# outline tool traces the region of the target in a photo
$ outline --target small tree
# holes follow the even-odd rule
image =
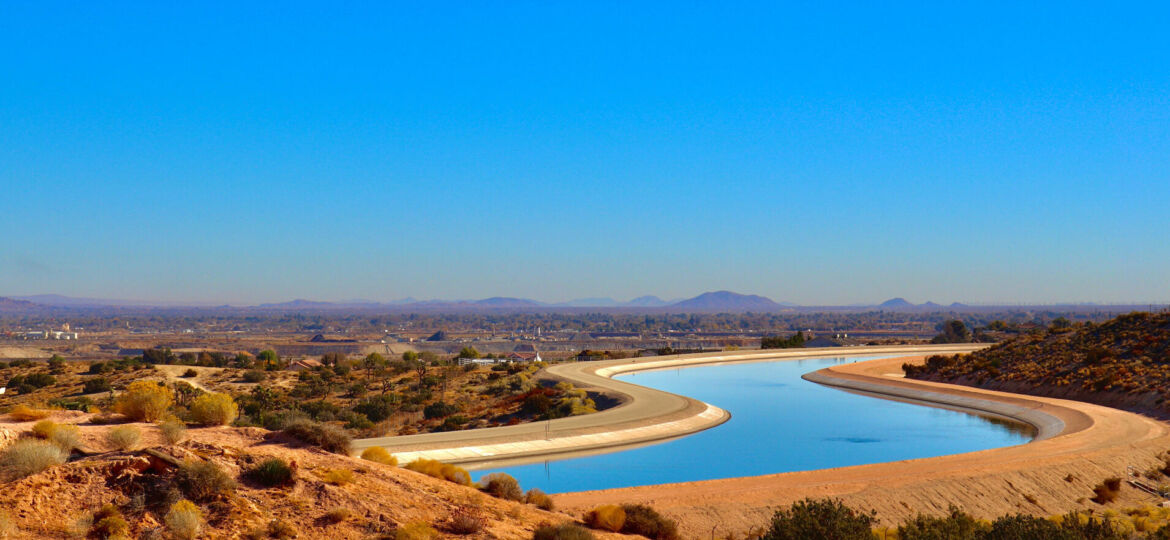
[[[175,399],[169,388],[150,381],[137,381],[130,384],[125,391],[116,399],[115,410],[135,421],[155,422],[162,418]]]

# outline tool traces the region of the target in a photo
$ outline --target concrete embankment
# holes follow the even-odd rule
[[[613,379],[615,375],[632,372],[720,364],[835,356],[856,356],[894,354],[937,354],[969,351],[979,346],[947,345],[943,346],[912,346],[742,351],[561,364],[550,367],[541,373],[542,377],[568,381],[581,388],[604,394],[620,401],[620,405],[594,414],[512,426],[440,433],[355,440],[356,451],[373,446],[387,447],[402,463],[425,458],[460,464],[473,468],[491,467],[630,448],[683,436],[719,425],[730,417],[730,413],[715,406],[690,398]]]

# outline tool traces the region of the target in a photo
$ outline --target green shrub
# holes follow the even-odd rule
[[[620,532],[625,522],[625,512],[620,506],[614,505],[603,505],[589,511],[584,517],[583,522],[591,528],[613,532]]]
[[[950,506],[948,515],[943,517],[926,516],[921,514],[909,519],[900,525],[898,529],[898,540],[977,540],[987,531],[988,527],[956,507]]]
[[[118,450],[127,451],[136,447],[141,440],[141,430],[136,426],[130,425],[113,427],[107,434],[107,441]]]
[[[1062,530],[1060,525],[1046,519],[1025,515],[1001,516],[993,522],[989,531],[982,536],[981,540],[1027,540],[1031,539],[1054,540],[1085,540],[1080,537],[1074,535],[1069,531]]]
[[[187,429],[185,424],[180,420],[172,418],[159,423],[158,427],[166,443],[171,445],[178,444],[187,438]]]
[[[252,469],[245,474],[249,479],[268,487],[287,485],[293,485],[296,481],[296,473],[284,459],[274,457],[265,460]]]
[[[31,439],[23,439],[15,442],[0,452],[0,478],[9,481],[25,477],[42,471],[50,467],[64,463],[68,454],[57,445],[51,442]]]
[[[188,369],[184,371],[181,377],[186,378],[193,378],[198,376],[198,372],[192,368],[188,368]]]
[[[525,495],[525,501],[527,504],[531,504],[543,510],[550,511],[554,509],[554,504],[551,498],[541,490],[537,488],[531,488]]]
[[[558,526],[546,524],[542,524],[534,531],[533,540],[596,540],[592,532],[574,523],[566,523]]]
[[[778,510],[773,516],[769,529],[762,538],[766,540],[800,540],[812,538],[855,539],[873,539],[871,528],[876,521],[873,512],[866,514],[847,507],[838,499],[823,499],[817,500],[806,498],[785,509]]]
[[[442,402],[436,402],[426,406],[424,409],[424,417],[427,419],[442,418],[453,414],[459,411],[458,407]]]
[[[517,480],[511,476],[505,473],[491,473],[481,478],[479,482],[479,486],[481,490],[495,497],[508,500],[519,501],[523,500],[524,496]]]
[[[243,375],[243,381],[250,383],[259,383],[264,381],[267,377],[266,373],[262,371],[256,370],[247,370]]]
[[[85,380],[83,384],[83,389],[84,393],[89,394],[110,391],[111,386],[108,380],[103,377],[96,377]]]
[[[351,446],[351,439],[348,433],[338,427],[308,420],[297,420],[283,428],[283,433],[306,443],[314,445],[331,452],[342,454],[349,454]]]
[[[176,539],[183,540],[193,540],[198,537],[204,526],[203,514],[199,507],[187,500],[180,500],[172,505],[164,518],[167,528]]]
[[[638,504],[625,504],[621,507],[625,514],[625,520],[620,532],[627,534],[637,534],[653,540],[679,540],[676,522],[663,516],[649,506]]]
[[[361,459],[367,460],[386,465],[395,466],[398,464],[397,458],[389,453],[384,447],[370,447],[363,451],[361,455]]]
[[[238,416],[238,407],[230,395],[219,393],[206,393],[195,398],[190,407],[191,417],[197,424],[208,426],[221,426],[231,424]]]
[[[175,483],[180,490],[187,498],[197,502],[207,502],[231,493],[236,487],[235,482],[224,470],[212,462],[208,461],[188,461],[179,468],[175,476]]]

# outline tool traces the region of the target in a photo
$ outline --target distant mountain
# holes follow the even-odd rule
[[[927,301],[919,306],[919,307],[928,308],[942,308],[943,306],[939,304],[935,303],[931,301]]]
[[[756,295],[745,295],[727,291],[706,292],[698,296],[672,304],[670,308],[682,310],[739,312],[754,311],[774,311],[782,309],[781,305],[767,298]]]
[[[636,298],[624,303],[625,306],[632,307],[660,307],[665,306],[671,303],[653,295],[647,295]]]
[[[505,297],[493,297],[472,302],[475,305],[489,307],[539,307],[545,304],[528,299]]]
[[[970,307],[966,304],[964,304],[959,302],[955,302],[949,305],[949,307],[954,308],[965,308]]]
[[[210,306],[217,305],[208,302],[162,301],[157,301],[72,297],[56,294],[39,294],[41,295],[18,296],[10,297],[14,299],[27,301],[44,306],[70,308],[118,307],[177,307]]]
[[[302,299],[295,300],[281,303],[276,303],[262,304],[256,307],[264,308],[291,309],[315,309],[341,307],[337,304],[332,302],[314,301]]]
[[[611,298],[586,298],[576,299],[565,302],[549,304],[553,306],[572,307],[614,307],[622,305],[622,304]]]
[[[914,305],[903,298],[898,297],[886,301],[880,304],[879,303],[879,307],[888,308],[897,308],[914,307]]]
[[[35,304],[26,300],[21,300],[4,297],[0,297],[0,309],[15,308],[17,309],[22,308],[30,308],[35,306]]]

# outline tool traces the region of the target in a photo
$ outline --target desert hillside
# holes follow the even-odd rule
[[[1082,400],[1141,412],[1163,418],[1170,417],[1170,325],[1170,313],[1134,312],[1096,325],[1090,322],[1074,325],[1060,319],[1046,330],[1037,330],[974,353],[945,357],[936,355],[920,366],[904,365],[907,377],[1025,393]]]

